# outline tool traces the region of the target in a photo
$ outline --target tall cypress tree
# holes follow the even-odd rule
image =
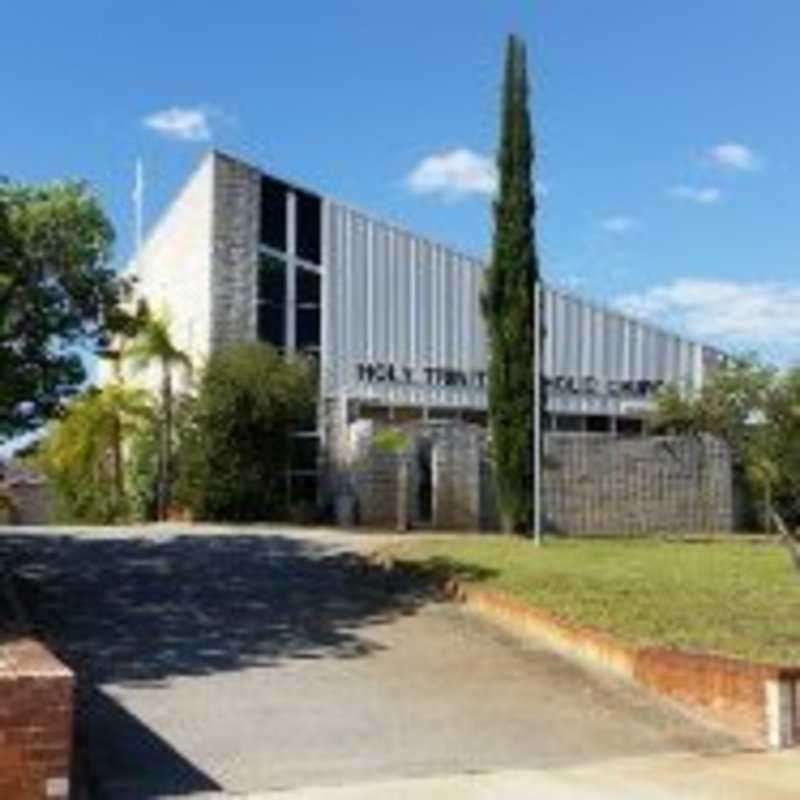
[[[533,518],[533,444],[534,400],[534,382],[540,374],[539,357],[535,350],[535,326],[541,324],[535,302],[535,285],[539,279],[534,232],[535,197],[532,184],[534,155],[528,104],[528,85],[525,45],[519,37],[510,35],[507,48],[501,122],[502,128],[498,158],[499,190],[494,206],[494,233],[492,261],[487,271],[482,303],[489,344],[489,415],[498,499],[505,532],[530,532]]]

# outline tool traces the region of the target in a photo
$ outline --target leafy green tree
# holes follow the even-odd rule
[[[147,392],[111,382],[101,390],[92,389],[71,402],[62,418],[53,422],[32,460],[48,477],[56,492],[59,516],[69,521],[107,523],[125,519],[129,509],[128,487],[125,482],[124,443],[153,418],[153,405]]]
[[[126,479],[128,488],[131,519],[143,522],[155,520],[158,515],[160,441],[161,422],[155,407],[152,417],[131,434],[126,443]]]
[[[174,344],[171,334],[169,321],[166,314],[159,316],[147,313],[140,322],[136,336],[123,348],[122,357],[131,363],[135,370],[144,370],[156,363],[161,375],[160,405],[161,423],[158,468],[158,488],[157,517],[162,520],[167,518],[171,502],[173,430],[173,406],[174,402],[173,375],[175,368],[191,369],[191,361],[188,355]]]
[[[748,463],[748,473],[752,482],[762,490],[765,517],[770,520],[772,510],[776,510],[785,521],[796,527],[800,522],[800,367],[795,367],[776,376],[772,390],[768,393],[752,438]]]
[[[734,467],[743,478],[752,495],[764,498],[765,507],[771,504],[771,496],[782,481],[779,453],[782,439],[787,435],[786,421],[781,419],[778,409],[786,391],[784,381],[774,368],[762,364],[753,356],[730,360],[712,371],[697,393],[688,394],[675,385],[667,387],[658,394],[655,408],[648,421],[648,427],[653,432],[700,437],[710,435],[726,443],[730,450]]]
[[[57,412],[64,400],[75,395],[86,377],[81,354],[104,346],[111,331],[124,330],[129,321],[120,306],[128,285],[116,276],[109,265],[113,230],[96,197],[84,183],[66,183],[43,187],[24,186],[0,181],[0,441],[33,429]]]
[[[278,517],[286,511],[286,480],[290,459],[290,433],[314,413],[316,393],[314,372],[310,361],[297,357],[283,357],[271,346],[261,343],[238,343],[218,350],[212,354],[200,380],[197,397],[183,421],[178,460],[179,470],[175,499],[191,508],[195,518],[244,521]]]
[[[519,37],[511,36],[508,42],[503,97],[501,142],[498,157],[499,191],[494,207],[494,232],[493,253],[482,298],[482,311],[487,324],[489,350],[488,391],[491,440],[499,502],[504,530],[523,533],[530,531],[533,517],[533,451],[532,440],[534,415],[542,411],[533,407],[534,381],[540,380],[539,354],[535,352],[535,328],[542,323],[534,299],[539,273],[534,234],[535,199],[532,185],[534,152],[528,104],[528,84],[525,47]]]
[[[655,410],[649,421],[650,428],[657,431],[664,430],[680,434],[708,433],[728,443],[735,456],[743,460],[754,429],[753,423],[763,416],[766,403],[775,385],[775,369],[759,363],[754,356],[729,361],[713,370],[703,384],[699,392],[689,395],[674,385],[666,387],[658,396]]]

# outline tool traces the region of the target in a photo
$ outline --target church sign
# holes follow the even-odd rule
[[[413,386],[427,386],[433,388],[462,388],[487,389],[487,374],[485,370],[463,370],[444,367],[418,367],[402,366],[386,362],[356,363],[356,375],[358,382],[370,384],[399,384]],[[589,375],[580,376],[557,375],[545,378],[546,390],[554,395],[574,395],[645,399],[653,397],[664,386],[664,382],[656,380],[622,380],[599,378]]]

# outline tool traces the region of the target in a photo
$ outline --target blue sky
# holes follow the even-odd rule
[[[364,0],[272,2],[237,0],[221,3],[88,0],[60,3],[33,0],[4,7],[0,81],[4,124],[0,126],[0,172],[28,182],[80,175],[97,187],[118,229],[117,260],[130,254],[132,177],[135,158],[143,157],[146,174],[146,222],[152,222],[208,146],[219,147],[476,254],[486,253],[490,242],[491,159],[496,140],[502,54],[506,34],[515,30],[528,41],[538,153],[540,257],[547,278],[730,348],[756,347],[769,357],[791,361],[800,329],[800,280],[797,275],[800,160],[796,80],[800,72],[800,5],[794,0],[702,0],[675,4],[656,0],[543,0],[536,2],[449,0],[368,3]]]

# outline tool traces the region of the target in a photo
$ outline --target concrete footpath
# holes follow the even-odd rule
[[[403,781],[392,781],[337,788],[315,788],[253,796],[249,800],[417,800],[796,800],[800,795],[800,752],[744,753],[710,756],[675,754],[623,759],[556,770],[527,770],[503,771],[486,774],[458,775]]]

